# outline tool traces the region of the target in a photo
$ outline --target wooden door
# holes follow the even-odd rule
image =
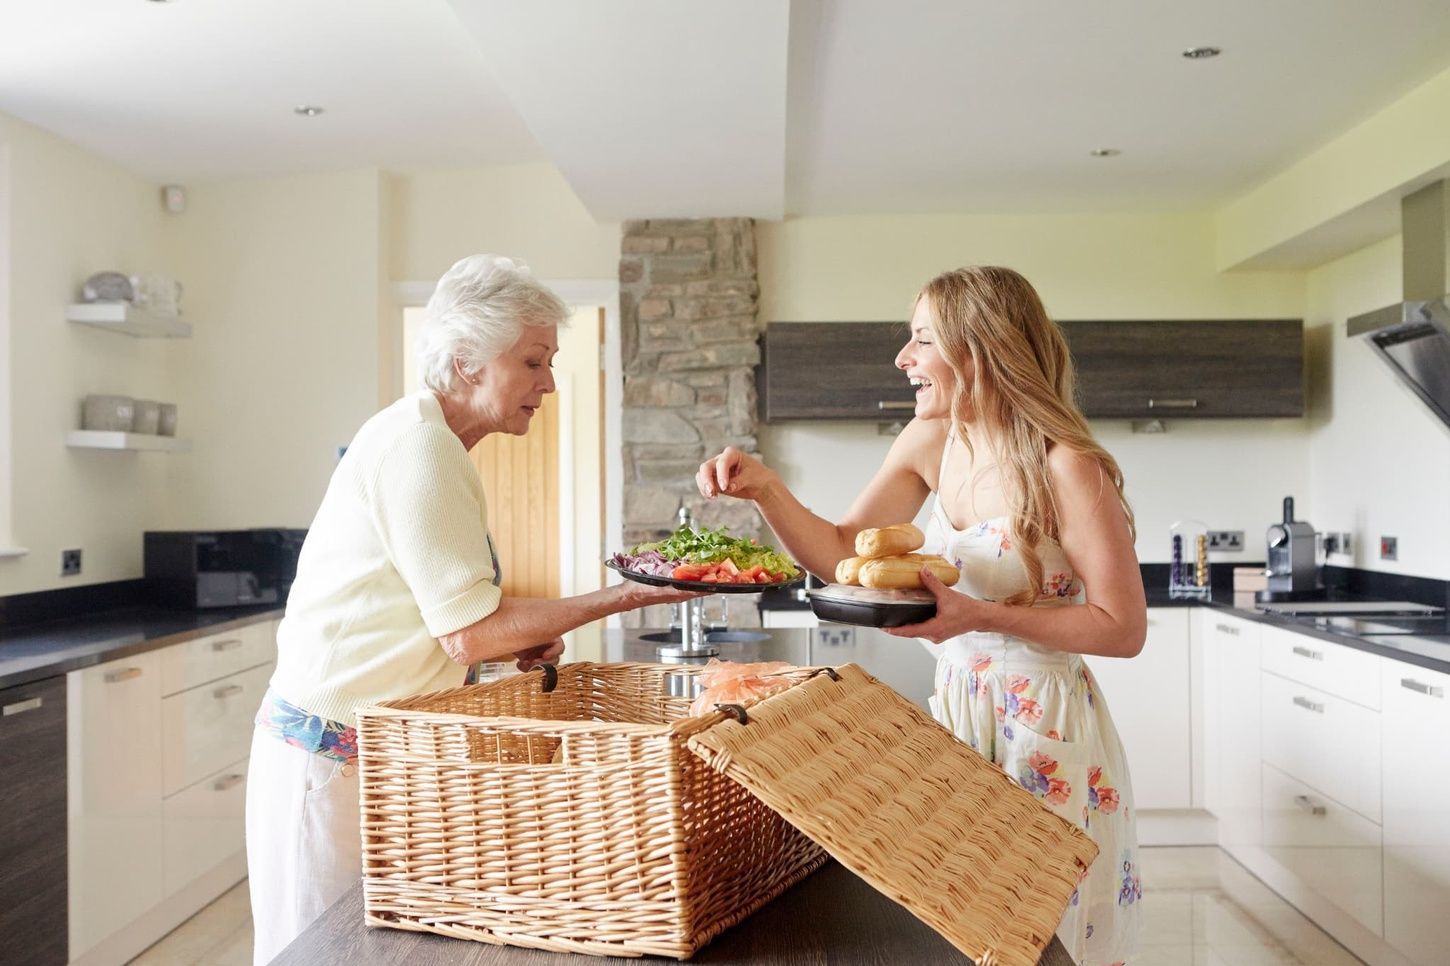
[[[469,453],[479,471],[487,501],[489,524],[503,576],[502,591],[509,596],[558,598],[560,592],[559,467],[559,395],[546,394],[524,437],[497,433],[485,437]]]

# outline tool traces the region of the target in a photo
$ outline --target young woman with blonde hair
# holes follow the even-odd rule
[[[949,588],[923,569],[922,582],[938,598],[935,618],[891,633],[925,639],[938,657],[932,711],[947,728],[1001,767],[1053,811],[1088,831],[1101,850],[1067,909],[1057,933],[1078,964],[1100,966],[1127,962],[1136,942],[1140,893],[1131,787],[1123,750],[1104,699],[1080,654],[1128,658],[1140,653],[1146,634],[1146,603],[1134,548],[1134,526],[1117,463],[1095,440],[1073,397],[1073,368],[1063,335],[1026,279],[1008,268],[968,267],[934,277],[917,295],[908,340],[895,362],[918,389],[914,417],[893,444],[883,465],[840,522],[832,523],[809,512],[765,464],[733,447],[702,464],[696,478],[702,494],[752,500],[787,549],[814,574],[833,575],[837,562],[852,555],[857,531],[911,521],[934,492],[925,552],[943,554],[961,569],[959,583]]]

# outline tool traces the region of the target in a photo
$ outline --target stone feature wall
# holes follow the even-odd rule
[[[624,385],[623,401],[624,539],[626,545],[657,539],[674,529],[678,508],[688,505],[698,526],[727,526],[732,534],[761,537],[764,527],[752,504],[727,498],[708,501],[698,495],[694,480],[699,463],[730,445],[755,453],[757,416],[754,368],[759,361],[758,281],[753,219],[741,218],[638,220],[624,223],[619,273]],[[731,601],[730,624],[757,624],[754,596]],[[626,624],[660,624],[660,614],[625,615]]]

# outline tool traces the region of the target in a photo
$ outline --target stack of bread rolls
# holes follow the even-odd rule
[[[855,541],[856,556],[838,562],[835,575],[837,583],[879,589],[922,589],[920,571],[924,567],[945,584],[952,587],[960,577],[959,570],[940,556],[915,553],[925,542],[925,535],[913,524],[907,523],[859,531]]]

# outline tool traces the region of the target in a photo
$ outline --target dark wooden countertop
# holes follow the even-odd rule
[[[903,907],[886,898],[836,862],[829,864],[700,950],[690,962],[700,964],[782,964],[786,966],[858,966],[905,963],[921,966],[971,963],[962,954]],[[674,961],[653,958],[633,959],[552,953],[452,939],[432,934],[364,926],[362,885],[357,885],[272,961],[272,966],[370,966],[383,963],[465,966],[576,966]],[[1039,966],[1073,966],[1065,949],[1055,937],[1039,962]]]

